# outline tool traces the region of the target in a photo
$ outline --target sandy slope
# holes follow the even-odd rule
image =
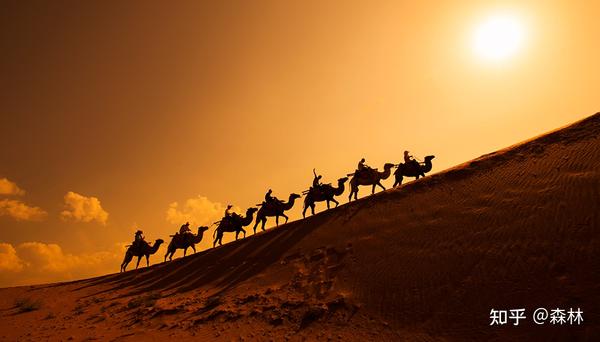
[[[600,333],[600,240],[600,113],[583,121],[535,139],[480,158],[409,184],[219,248],[146,269],[65,284],[0,289],[0,340],[90,339],[136,341],[181,338],[236,340],[351,340],[598,340]],[[530,317],[536,307],[582,308],[585,322],[580,326],[535,326]],[[527,308],[527,320],[519,326],[489,327],[490,308]],[[14,303],[19,297],[41,301],[40,309],[20,314]]]

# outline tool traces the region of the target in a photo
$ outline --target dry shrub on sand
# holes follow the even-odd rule
[[[17,311],[22,313],[34,311],[40,309],[42,304],[40,300],[36,300],[29,298],[18,298],[20,299],[16,299],[14,305],[19,310]]]
[[[161,298],[161,297],[160,293],[156,292],[152,292],[152,293],[135,298],[128,303],[127,306],[128,309],[132,309],[140,307],[153,307],[157,300]]]

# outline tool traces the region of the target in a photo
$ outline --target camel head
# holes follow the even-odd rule
[[[392,163],[387,163],[384,165],[384,169],[386,170],[390,169],[396,165]]]
[[[339,179],[338,178],[338,183],[340,184],[344,184],[347,180],[348,181],[349,178],[348,177],[344,177]]]
[[[208,230],[210,228],[207,226],[199,226],[198,229],[198,235],[199,235]]]
[[[424,157],[425,161],[429,161],[435,158],[435,156],[433,155],[428,155],[430,156],[426,156],[425,159]]]
[[[162,239],[158,239],[156,240],[155,241],[155,245],[156,245],[160,246],[163,242],[164,244],[164,240]]]
[[[247,216],[254,214],[257,210],[258,212],[258,208],[254,207],[249,207],[251,208],[248,208],[246,212],[246,216]]]
[[[295,193],[291,193],[293,194],[290,194],[289,199],[290,197],[290,200],[296,199],[301,197],[301,195]]]

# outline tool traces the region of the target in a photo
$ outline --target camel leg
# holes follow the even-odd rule
[[[286,224],[288,222],[289,218],[287,215],[283,214],[282,215],[284,218],[285,216],[285,223],[283,224]]]
[[[335,203],[335,207],[338,207],[339,203],[337,200],[333,199],[330,200],[333,201]]]
[[[255,224],[253,228],[254,234],[256,234],[256,229],[259,223],[260,219],[257,217]]]
[[[308,208],[308,207],[306,204],[303,209],[302,216],[303,214],[303,218],[307,217],[305,215],[306,211]]]
[[[377,184],[373,184],[372,187],[372,194],[374,194],[375,190],[375,188]]]
[[[147,263],[147,267],[149,267],[149,255],[145,255]]]
[[[327,209],[330,209],[330,201],[328,198],[327,203]]]
[[[235,238],[235,240],[238,240],[238,236],[240,231],[236,231]]]
[[[184,258],[186,256],[187,250],[188,247],[187,246],[184,250]]]
[[[265,226],[267,219],[266,221],[266,217],[261,220],[262,221],[262,225],[261,227],[262,231],[265,231]]]
[[[310,208],[311,208],[311,211],[312,215],[315,215],[315,204],[312,204]]]
[[[397,185],[399,186],[402,185],[403,180],[403,176],[401,174],[398,178],[397,176],[396,179],[394,187]]]
[[[138,269],[141,258],[141,256],[138,256],[137,262],[136,265],[136,269]]]
[[[279,215],[277,215],[276,218],[276,226],[280,225],[279,224],[278,222],[279,218]]]
[[[379,185],[385,192],[386,188],[379,182],[376,184]]]
[[[125,272],[125,270],[127,266],[131,259],[128,259],[129,255],[130,254],[126,253],[123,261],[121,265],[121,272]]]
[[[244,237],[243,238],[247,237],[246,236],[246,232],[242,227],[241,230],[243,233]]]
[[[191,247],[194,252],[195,255],[196,252],[195,245],[192,245]]]

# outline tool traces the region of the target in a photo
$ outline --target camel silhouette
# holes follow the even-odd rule
[[[304,200],[303,217],[305,217],[306,210],[310,207],[312,215],[314,215],[315,204],[316,202],[327,201],[327,208],[330,209],[330,202],[334,202],[336,208],[340,203],[334,199],[334,196],[340,196],[345,190],[345,182],[348,181],[348,177],[344,177],[339,179],[338,180],[338,187],[336,188],[329,184],[321,185],[318,189],[312,188],[308,191],[306,195]]]
[[[293,193],[289,195],[289,202],[276,202],[274,201],[269,203],[263,202],[260,209],[258,211],[255,224],[253,228],[255,234],[259,222],[262,222],[261,230],[265,231],[265,224],[267,220],[267,217],[275,216],[277,227],[278,225],[279,216],[283,216],[285,219],[285,223],[287,223],[289,218],[284,213],[284,211],[290,210],[293,206],[296,199],[301,197],[300,195]]]
[[[147,266],[148,268],[149,264],[149,256],[156,253],[162,243],[165,241],[161,239],[157,239],[151,247],[147,242],[143,241],[136,246],[132,245],[129,246],[125,254],[124,260],[122,262],[120,271],[125,272],[127,266],[134,256],[138,257],[136,266],[136,270],[138,267],[142,256],[146,256]]]
[[[195,245],[200,243],[202,240],[204,232],[210,229],[206,226],[200,226],[196,235],[189,232],[184,234],[179,234],[171,235],[172,238],[167,248],[167,251],[164,257],[164,262],[168,257],[170,262],[173,256],[177,249],[184,249],[184,257],[186,256],[187,250],[190,246],[195,254],[196,252]]]
[[[253,220],[253,214],[259,209],[252,207],[247,209],[245,217],[239,215],[231,216],[230,218],[221,220],[218,226],[215,230],[213,234],[214,241],[212,246],[215,247],[217,243],[222,246],[222,239],[225,232],[236,232],[236,241],[240,232],[243,232],[245,239],[246,231],[242,228],[251,224]]]
[[[354,199],[356,200],[360,185],[372,185],[372,195],[375,191],[375,188],[378,184],[383,190],[387,189],[380,183],[381,180],[385,180],[390,176],[391,172],[391,168],[395,165],[391,163],[386,163],[384,166],[384,171],[380,172],[375,169],[366,170],[359,173],[355,172],[350,182],[351,191],[349,195],[349,201],[351,201],[354,194]]]
[[[424,158],[425,161],[424,164],[412,163],[407,165],[407,164],[400,163],[394,173],[395,179],[393,187],[401,185],[403,180],[403,176],[410,177],[416,177],[417,180],[420,177],[425,177],[425,173],[429,172],[432,168],[432,164],[431,160],[435,158],[432,154]]]

